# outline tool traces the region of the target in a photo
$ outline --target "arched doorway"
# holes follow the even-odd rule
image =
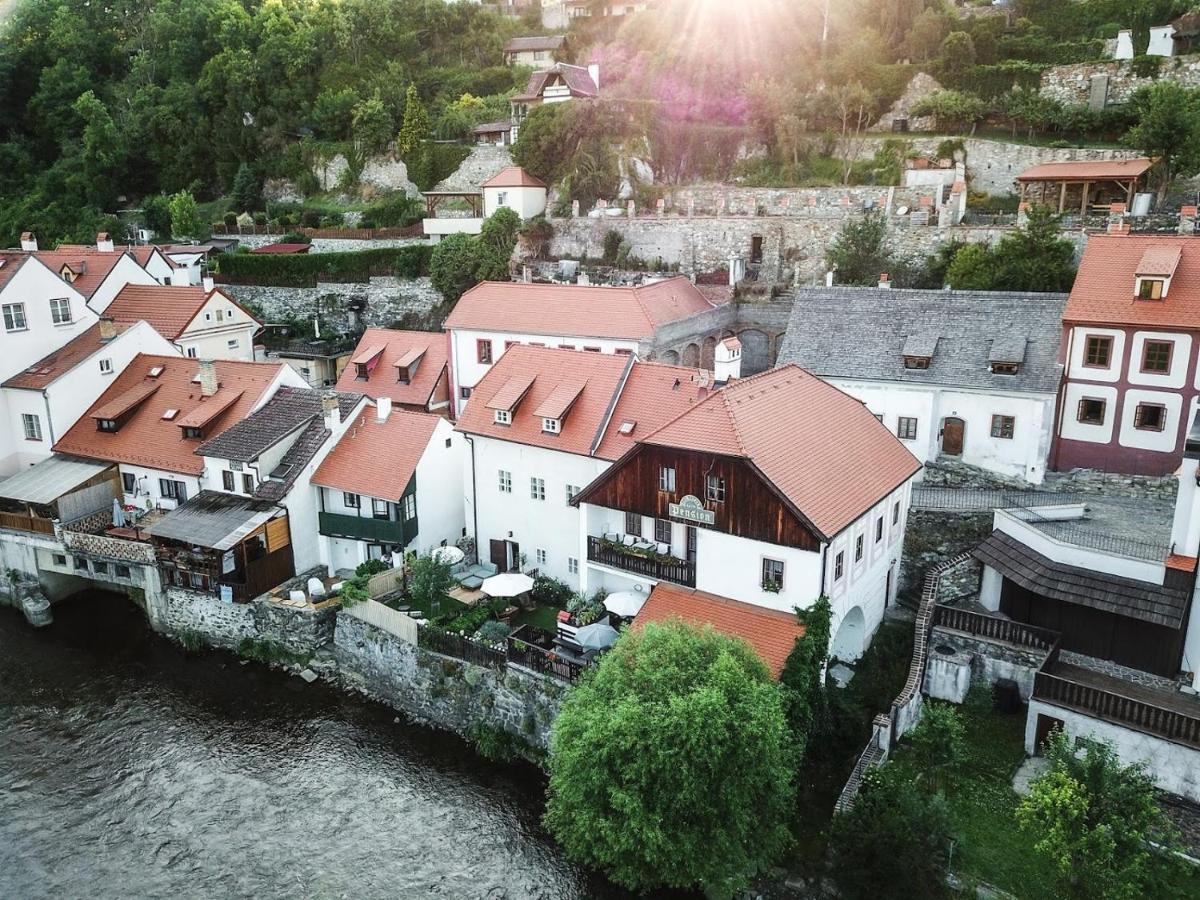
[[[701,348],[700,361],[700,367],[710,371],[714,369],[715,361],[715,355],[716,337],[709,336],[704,340]]]
[[[682,365],[692,368],[698,367],[700,362],[700,349],[697,344],[693,343],[688,345],[683,349],[682,360]]]
[[[941,437],[941,449],[944,454],[954,456],[962,456],[965,437],[965,423],[963,419],[956,417],[946,417],[943,422]]]
[[[840,660],[853,662],[860,657],[864,649],[865,631],[865,618],[861,607],[855,606],[845,615],[839,624],[830,648],[830,656]]]

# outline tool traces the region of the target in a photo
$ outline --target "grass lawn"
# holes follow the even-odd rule
[[[467,610],[466,605],[448,596],[442,596],[439,609],[435,612],[431,612],[429,603],[422,603],[411,597],[400,598],[398,595],[387,604],[393,607],[406,605],[411,608],[420,610],[427,619],[448,614],[458,615]]]
[[[539,604],[530,610],[521,610],[513,617],[512,624],[514,629],[522,625],[528,624],[546,631],[557,632],[557,617],[559,609],[555,607]]]
[[[961,878],[991,884],[1026,900],[1053,900],[1057,897],[1052,870],[1034,850],[1032,837],[1018,828],[1015,812],[1020,799],[1011,787],[1012,776],[1025,758],[1023,742],[1025,713],[1003,714],[970,702],[962,707],[967,733],[968,757],[947,776],[945,790],[956,841],[952,869]],[[1200,896],[1200,873],[1193,869],[1152,897]],[[911,770],[914,779],[919,773],[903,744],[893,756],[893,765]]]

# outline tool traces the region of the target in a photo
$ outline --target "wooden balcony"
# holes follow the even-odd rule
[[[52,520],[19,513],[0,512],[0,529],[7,529],[45,535],[54,535],[54,524]]]
[[[689,587],[695,587],[696,579],[695,564],[682,560],[667,562],[649,555],[640,555],[628,550],[618,550],[599,537],[588,536],[588,560],[597,563],[657,581],[665,581]]]
[[[415,535],[415,521],[411,523],[410,529],[413,533],[406,538],[404,524],[400,521],[343,515],[321,511],[319,515],[319,530],[322,535],[389,544],[406,545]]]

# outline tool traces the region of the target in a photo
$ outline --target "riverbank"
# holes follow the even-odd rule
[[[25,898],[162,896],[285,897],[299,896],[626,897],[624,892],[567,862],[540,826],[545,781],[532,765],[490,765],[453,734],[426,729],[386,708],[324,683],[309,684],[288,674],[211,652],[187,652],[149,630],[140,611],[125,597],[91,591],[55,605],[55,625],[34,632],[15,609],[0,607],[0,895]]]

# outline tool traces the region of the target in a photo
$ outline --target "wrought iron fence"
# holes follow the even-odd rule
[[[1162,562],[1169,554],[1171,545],[1161,542],[1145,541],[1088,528],[1068,521],[1050,519],[1039,514],[1036,510],[1020,507],[1015,507],[1007,510],[1013,517],[1032,526],[1047,536],[1064,543],[1105,553],[1157,562]]]
[[[495,668],[504,668],[507,663],[507,656],[505,652],[477,642],[458,634],[434,627],[420,626],[417,633],[417,643],[420,648],[444,655],[453,657],[480,666]]]
[[[1084,496],[1080,492],[1025,491],[994,489],[975,489],[917,485],[913,488],[912,507],[919,510],[940,511],[984,512],[996,509],[1069,506],[1083,504]]]

